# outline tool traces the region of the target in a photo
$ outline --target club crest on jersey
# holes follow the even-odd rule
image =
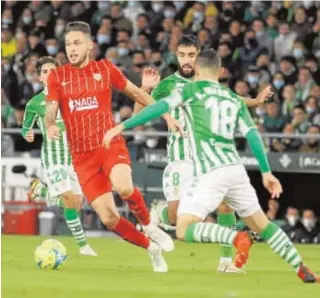
[[[95,74],[93,76],[94,80],[98,81],[102,80],[100,79],[102,78],[100,73]]]
[[[98,102],[96,97],[95,96],[93,97],[88,97],[84,98],[74,99],[69,98],[69,106],[70,112],[77,111],[81,111],[95,109],[99,107]]]

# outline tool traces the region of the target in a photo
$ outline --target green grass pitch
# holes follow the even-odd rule
[[[147,253],[143,250],[117,239],[101,238],[89,239],[92,246],[100,255],[96,258],[79,256],[77,247],[72,238],[66,237],[56,237],[67,247],[69,256],[64,268],[56,271],[43,271],[37,268],[33,258],[34,249],[44,239],[39,237],[7,236],[2,236],[2,298],[159,298],[277,298],[320,298],[320,284],[303,284],[287,264],[286,264],[264,244],[257,244],[253,247],[250,261],[246,269],[247,275],[232,275],[220,274],[216,272],[219,255],[219,246],[207,244],[188,244],[176,242],[176,251],[166,254],[170,272],[166,274],[152,272]],[[320,246],[311,245],[297,246],[306,263],[315,271],[320,270]]]

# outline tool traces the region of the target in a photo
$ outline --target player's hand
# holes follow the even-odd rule
[[[47,130],[47,131],[49,139],[58,140],[60,137],[60,129],[57,125],[54,125],[50,126]]]
[[[166,121],[167,122],[168,130],[173,133],[175,133],[179,136],[182,137],[186,137],[185,131],[184,130],[180,122],[174,118],[169,114],[165,114],[163,117]]]
[[[266,87],[257,95],[256,100],[258,104],[262,104],[271,97],[273,96],[274,92],[272,91],[272,87],[273,86],[269,85]]]
[[[262,175],[264,188],[265,187],[268,190],[271,195],[272,199],[279,198],[281,193],[283,192],[282,186],[277,178],[270,172],[269,173],[265,173]]]
[[[120,124],[112,128],[106,132],[103,139],[103,144],[101,145],[107,149],[110,147],[110,144],[113,138],[120,134],[123,130],[124,128],[122,124]]]
[[[32,129],[28,131],[26,135],[26,141],[30,143],[32,143],[34,140],[34,133]]]
[[[160,80],[160,76],[159,72],[155,69],[150,67],[143,69],[142,80],[142,89],[143,89],[148,92],[149,92],[159,84]]]

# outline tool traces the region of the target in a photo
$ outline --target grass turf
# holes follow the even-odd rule
[[[34,249],[44,239],[39,237],[9,236],[2,236],[2,298],[32,298],[36,297],[51,298],[177,298],[271,298],[299,298],[304,297],[313,298],[320,297],[320,284],[304,284],[296,277],[295,272],[276,255],[264,244],[257,244],[253,247],[247,275],[234,275],[220,274],[216,272],[219,250],[218,245],[176,243],[176,251],[166,255],[170,272],[166,274],[152,273],[147,253],[141,249],[117,239],[90,239],[90,243],[100,256],[95,258],[79,256],[77,247],[73,239],[68,237],[57,237],[68,249],[69,257],[63,269],[55,271],[43,271],[37,268],[33,258]],[[320,270],[320,246],[311,245],[297,246],[305,261],[314,270]]]

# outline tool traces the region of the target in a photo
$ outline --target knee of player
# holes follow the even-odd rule
[[[63,204],[65,208],[73,208],[79,210],[80,210],[81,207],[81,203],[76,195],[70,192],[63,194],[62,197]]]
[[[134,187],[132,186],[128,186],[124,185],[122,186],[116,186],[114,187],[116,191],[119,195],[120,197],[124,199],[129,198],[131,197],[134,191]]]
[[[230,213],[234,212],[232,208],[230,208],[227,204],[223,203],[222,202],[218,208],[218,212],[220,213],[227,214],[225,213]]]

